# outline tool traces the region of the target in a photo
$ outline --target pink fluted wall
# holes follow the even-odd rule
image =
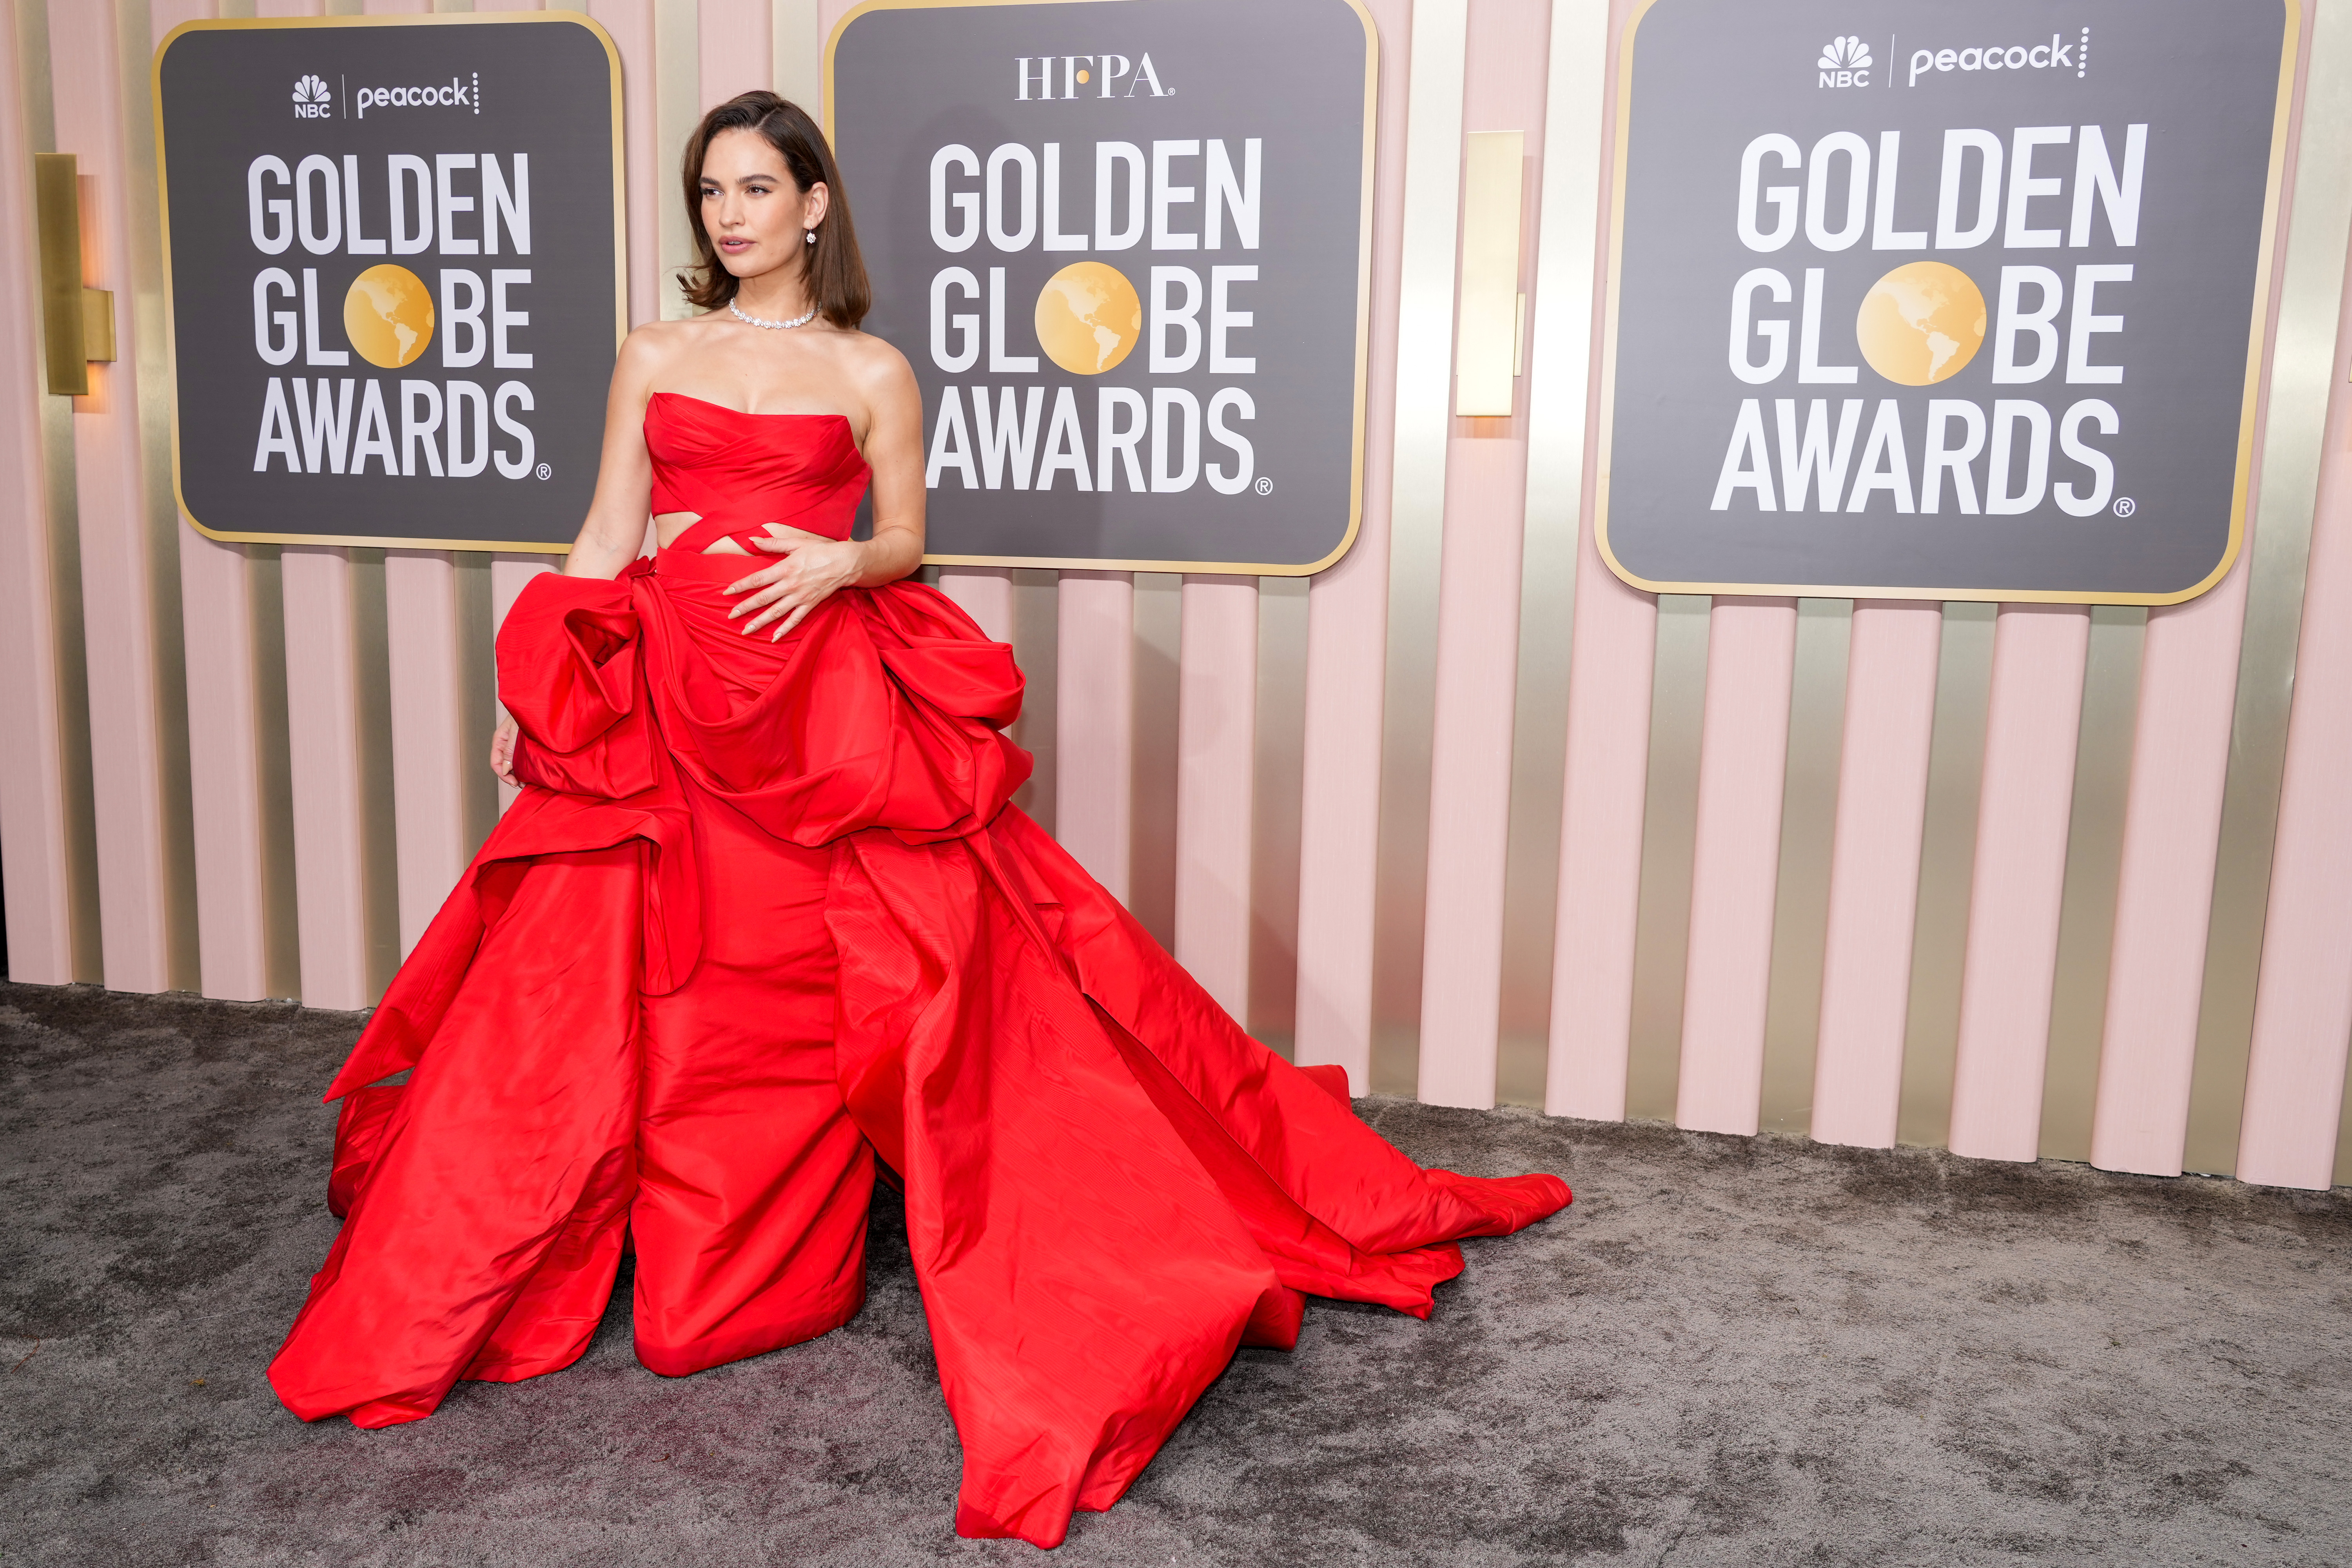
[[[0,461],[0,729],[10,743],[0,747],[0,831],[6,849],[0,861],[10,973],[14,979],[54,985],[74,979],[65,744],[47,486],[42,447],[40,405],[46,394],[37,272],[19,265],[0,268],[0,425],[7,432]],[[26,119],[32,106],[14,89],[23,68],[16,27],[0,28],[0,78],[11,89],[0,97],[0,231],[20,238],[34,230],[33,143]]]
[[[1796,605],[1786,599],[1718,598],[1711,611],[1683,1015],[1683,1036],[1675,1118],[1678,1125],[1721,1132],[1752,1134],[1758,1128],[1797,624]]]
[[[1379,27],[1381,45],[1374,203],[1370,372],[1366,405],[1361,525],[1355,544],[1341,561],[1318,576],[1310,589],[1303,793],[1310,805],[1302,818],[1296,1058],[1301,1063],[1342,1065],[1358,1094],[1369,1089],[1372,942],[1381,730],[1381,672],[1384,666],[1398,308],[1400,295],[1410,0],[1365,0]]]
[[[1998,616],[1948,1142],[1955,1153],[2021,1161],[2037,1158],[2084,679],[2089,648],[2090,613],[2081,606],[2006,606]]]
[[[1941,613],[1937,605],[1862,602],[1853,609],[1815,1073],[1811,1136],[1821,1142],[1891,1148],[1896,1128],[1941,628]]]
[[[52,69],[77,88],[55,95],[58,149],[79,157],[86,283],[111,290],[121,358],[90,370],[90,396],[74,399],[76,496],[79,518],[103,970],[110,989],[158,993],[173,985],[163,744],[165,716],[156,614],[159,571],[147,494],[133,304],[132,223],[123,98],[112,5],[54,5],[49,13]]]

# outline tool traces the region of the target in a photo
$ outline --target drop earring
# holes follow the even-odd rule
[[[813,227],[804,231],[805,243],[813,246],[816,241],[816,237]]]

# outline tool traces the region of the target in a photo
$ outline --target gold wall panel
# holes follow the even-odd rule
[[[1850,600],[1803,599],[1798,611],[1759,1124],[1761,1130],[1801,1135],[1809,1132],[1820,1010],[1853,608]]]
[[[1695,846],[1696,801],[1711,607],[1705,596],[1667,595],[1658,600],[1629,1048],[1626,1113],[1628,1120],[1672,1120],[1675,1109]]]
[[[1417,1089],[1436,637],[1450,414],[1456,241],[1468,20],[1467,0],[1418,0],[1412,9],[1399,310],[1404,323],[1397,349],[1379,826],[1377,838],[1370,1085],[1375,1092],[1412,1095]]]
[[[1309,583],[1300,576],[1259,578],[1257,667],[1254,760],[1248,996],[1244,1026],[1254,1037],[1288,1058],[1295,1039],[1297,984],[1297,923],[1302,837],[1304,742]]]
[[[2093,605],[2072,800],[2039,1145],[2042,1157],[2088,1163],[2102,1042],[2147,616],[2145,607]]]
[[[1034,770],[1013,800],[1050,835],[1055,831],[1057,767],[1058,572],[1019,567],[1010,572],[1013,618],[1012,639],[1015,658],[1025,680],[1023,712],[1009,733],[1034,758]]]
[[[1955,602],[1944,607],[1896,1140],[1899,1144],[1942,1147],[1948,1138],[1985,740],[1997,605]]]
[[[1179,668],[1181,620],[1181,575],[1139,572],[1134,574],[1133,617],[1134,652],[1130,848],[1129,909],[1163,947],[1173,952],[1177,841]]]
[[[1556,0],[1551,14],[1535,282],[1528,331],[1528,451],[1498,1016],[1497,1103],[1540,1107],[1544,1097],[1558,898],[1567,714],[1588,413],[1591,325],[1608,28],[1606,0]]]

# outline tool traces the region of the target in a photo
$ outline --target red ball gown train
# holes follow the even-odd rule
[[[836,593],[780,644],[728,621],[725,585],[767,560],[700,550],[774,520],[841,539],[869,475],[839,416],[752,416],[677,395],[655,395],[645,420],[659,510],[701,512],[688,536],[612,581],[540,575],[513,606],[497,645],[501,696],[521,727],[514,770],[526,785],[402,969],[326,1096],[341,1100],[329,1202],[346,1219],[268,1375],[296,1415],[379,1426],[426,1417],[459,1377],[509,1382],[563,1368],[583,1352],[606,1305],[625,1238],[634,1243],[635,1353],[654,1372],[677,1376],[806,1340],[845,1322],[861,1306],[866,1213],[877,1155],[903,1180],[909,1238],[946,1400],[965,1453],[957,1531],[1058,1544],[1073,1512],[1115,1502],[1240,1344],[1293,1345],[1308,1292],[1428,1314],[1434,1285],[1462,1269],[1456,1238],[1513,1232],[1570,1202],[1552,1175],[1484,1180],[1419,1168],[1352,1115],[1338,1069],[1297,1069],[1251,1039],[1064,850],[1008,801],[1031,763],[1004,735],[1024,688],[1012,657],[940,594],[913,582]]]

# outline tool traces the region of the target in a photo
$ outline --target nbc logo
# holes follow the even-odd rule
[[[328,118],[331,114],[331,92],[326,83],[315,74],[306,74],[297,81],[291,96],[297,118],[316,119]]]
[[[1832,38],[1822,50],[1816,63],[1820,88],[1869,87],[1869,68],[1874,65],[1869,45],[1856,35]]]

